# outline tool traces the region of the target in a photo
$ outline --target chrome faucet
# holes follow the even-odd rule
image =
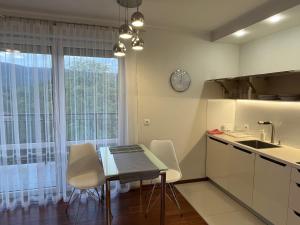
[[[275,127],[274,124],[270,121],[258,121],[258,124],[261,125],[271,125],[272,130],[271,131],[271,143],[274,143]]]

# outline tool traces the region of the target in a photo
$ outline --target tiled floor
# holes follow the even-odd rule
[[[195,209],[207,222],[210,225],[266,225],[261,221],[254,215],[219,189],[213,184],[207,181],[207,182],[192,183],[176,185],[177,188],[187,200]]]

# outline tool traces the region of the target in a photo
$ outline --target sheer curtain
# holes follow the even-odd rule
[[[76,143],[94,143],[97,147],[127,143],[127,128],[126,85],[123,71],[125,66],[123,61],[112,57],[112,45],[116,40],[117,34],[114,30],[101,28],[96,26],[78,25],[11,18],[0,18],[0,172],[0,210],[13,209],[18,206],[27,207],[33,203],[43,205],[50,202],[55,203],[62,198],[67,199],[66,170],[68,151],[70,145]]]

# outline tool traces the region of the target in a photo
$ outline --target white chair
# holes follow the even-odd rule
[[[182,177],[181,169],[180,169],[174,146],[172,141],[170,140],[152,140],[150,145],[150,149],[154,154],[154,155],[162,161],[168,168],[166,172],[166,179],[167,187],[170,191],[172,195],[172,197],[166,192],[168,198],[175,201],[176,205],[180,212],[180,215],[182,215],[181,210],[181,208],[177,198],[174,183],[180,180]],[[153,194],[156,187],[160,182],[160,178],[158,178],[154,180],[153,179],[154,183],[148,202],[146,210],[146,215],[148,214]],[[154,202],[153,205],[155,204]]]
[[[73,187],[71,195],[67,204],[66,213],[68,213],[68,209],[71,203],[74,194],[76,189],[80,191],[79,198],[79,202],[77,210],[77,217],[82,194],[86,193],[89,196],[96,199],[100,202],[100,196],[98,191],[98,187],[101,186],[101,199],[103,199],[103,191],[105,180],[103,169],[102,165],[99,159],[99,157],[95,149],[94,145],[90,144],[78,144],[76,145],[71,145],[70,150],[68,163],[67,174],[67,181],[69,185]],[[95,190],[96,193],[99,198],[95,198],[94,193],[90,190]]]

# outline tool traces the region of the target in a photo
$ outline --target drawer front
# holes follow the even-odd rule
[[[293,181],[291,182],[290,191],[289,208],[293,210],[297,210],[295,211],[300,212],[300,183],[297,183]]]
[[[285,225],[287,220],[287,212],[289,204],[289,196],[291,180],[290,177],[291,173],[291,169],[288,165],[283,165],[279,162],[258,155],[256,156],[255,165],[254,187],[253,200],[253,209],[275,225]]]
[[[292,173],[292,180],[296,182],[296,183],[300,183],[300,169],[297,169],[293,168]]]
[[[297,211],[290,209],[289,208],[288,215],[287,225],[299,225],[300,223],[300,213],[297,212]]]

